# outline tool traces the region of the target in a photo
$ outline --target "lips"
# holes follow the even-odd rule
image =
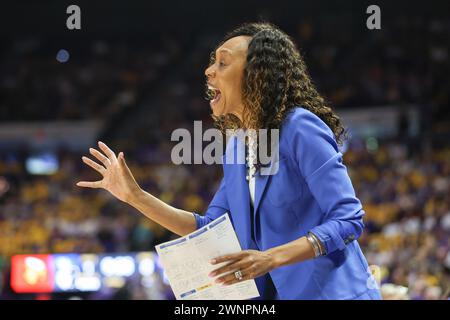
[[[220,100],[221,96],[221,91],[213,86],[208,84],[208,97],[210,101],[210,104],[213,105],[217,103]]]

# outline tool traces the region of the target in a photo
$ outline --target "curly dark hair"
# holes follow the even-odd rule
[[[242,123],[236,116],[229,114],[218,117],[213,116],[216,126],[222,129],[253,128],[280,129],[282,123],[288,113],[297,107],[302,107],[312,112],[322,119],[333,132],[336,140],[340,145],[346,137],[346,132],[339,117],[327,104],[316,89],[307,71],[303,58],[290,37],[274,25],[266,22],[246,23],[229,32],[224,38],[218,47],[231,38],[239,36],[251,36],[248,47],[247,58],[243,76],[242,95],[244,107]],[[214,62],[215,57],[213,52],[210,58],[210,64]]]

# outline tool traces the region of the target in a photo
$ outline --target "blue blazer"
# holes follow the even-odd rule
[[[362,206],[355,193],[332,131],[319,117],[304,108],[298,107],[288,114],[281,127],[280,133],[278,171],[273,175],[257,175],[254,208],[250,210],[250,197],[245,164],[223,163],[224,175],[219,187],[204,216],[194,213],[198,229],[226,212],[229,214],[243,250],[248,249],[264,250],[285,244],[306,235],[309,231],[316,235],[325,246],[327,254],[314,259],[277,268],[271,271],[270,275],[276,288],[278,297],[282,299],[381,299],[380,293],[372,278],[365,258],[357,241],[362,232],[364,225],[362,219],[364,212]],[[225,156],[232,151],[238,154],[243,147],[242,139],[232,138],[227,145]],[[255,279],[260,293],[264,290],[261,279]]]

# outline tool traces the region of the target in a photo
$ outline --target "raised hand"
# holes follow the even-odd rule
[[[126,163],[123,152],[120,152],[118,156],[105,144],[99,141],[98,146],[103,153],[93,148],[89,149],[91,155],[95,157],[101,164],[98,163],[85,156],[82,157],[83,162],[101,174],[103,179],[96,181],[83,181],[77,182],[76,186],[91,188],[102,188],[108,191],[121,201],[128,202],[133,195],[138,193],[141,190]]]

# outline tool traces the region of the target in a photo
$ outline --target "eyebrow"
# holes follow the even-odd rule
[[[218,49],[216,52],[216,56],[218,52],[222,52],[227,53],[230,55],[232,55],[232,51],[230,49],[222,48],[223,49]]]

